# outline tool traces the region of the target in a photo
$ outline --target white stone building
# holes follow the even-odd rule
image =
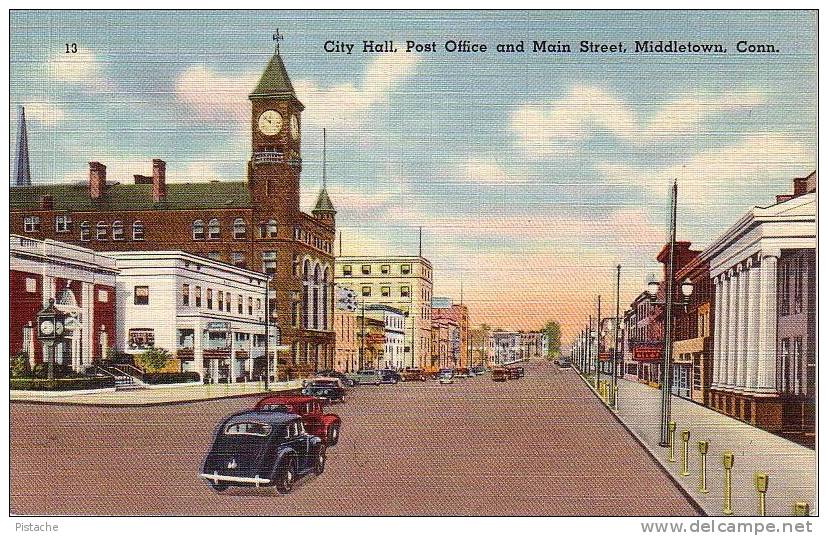
[[[384,322],[384,331],[385,335],[384,348],[384,352],[382,362],[378,364],[379,368],[394,369],[401,369],[405,367],[405,314],[400,310],[390,306],[379,304],[365,306],[365,316],[379,319]]]
[[[267,275],[206,258],[178,251],[107,252],[120,271],[117,281],[117,309],[119,313],[116,328],[116,346],[128,353],[137,354],[151,347],[163,348],[176,356],[183,371],[197,371],[207,383],[249,381],[263,379],[266,368],[274,378],[274,357],[279,333],[274,322],[269,327],[269,365],[265,365],[265,310],[268,299],[266,292]]]

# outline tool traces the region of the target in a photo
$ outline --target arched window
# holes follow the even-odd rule
[[[243,218],[236,218],[233,223],[233,231],[234,239],[245,239],[247,236],[247,227],[245,222]]]
[[[303,270],[302,275],[303,281],[302,304],[302,325],[305,329],[310,327],[309,303],[310,299],[310,281],[311,273],[309,260],[306,259],[303,264]]]
[[[133,240],[138,241],[144,241],[144,225],[142,221],[135,221],[133,224]]]
[[[124,226],[122,221],[117,220],[112,223],[112,240],[124,240]]]
[[[321,271],[320,265],[317,263],[314,268],[312,295],[312,308],[313,312],[312,325],[313,329],[320,329],[321,312],[320,293]]]
[[[267,238],[276,238],[277,234],[278,226],[276,220],[271,219],[267,223],[266,228]]]
[[[80,241],[87,241],[91,240],[91,225],[89,221],[83,221],[80,225]]]
[[[108,226],[106,222],[100,221],[96,223],[96,240],[102,241],[107,240]]]
[[[324,331],[329,329],[329,319],[328,312],[331,305],[329,296],[330,278],[330,268],[325,267],[325,270],[322,285],[322,302],[321,307],[322,323],[321,327]]]
[[[208,226],[209,239],[215,240],[220,238],[220,226],[218,218],[209,219]]]
[[[203,240],[205,237],[205,228],[203,220],[195,220],[192,224],[192,236],[193,240]]]

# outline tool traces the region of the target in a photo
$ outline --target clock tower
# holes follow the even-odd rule
[[[257,85],[249,97],[252,103],[251,129],[252,133],[252,153],[248,168],[248,178],[252,201],[261,208],[269,209],[282,216],[280,221],[293,220],[290,216],[299,212],[300,188],[299,184],[302,162],[300,149],[301,137],[301,112],[305,109],[297,97],[278,50],[270,60]]]

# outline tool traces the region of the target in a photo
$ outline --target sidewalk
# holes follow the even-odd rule
[[[178,386],[172,386],[168,388],[142,389],[98,392],[86,394],[77,394],[69,392],[62,394],[51,393],[46,396],[30,391],[23,392],[11,390],[10,395],[11,401],[62,404],[106,405],[115,406],[140,406],[182,403],[223,398],[246,396],[265,393],[264,382],[247,382],[243,383]],[[271,383],[269,391],[283,391],[301,388],[301,381]]]
[[[811,515],[817,515],[816,494],[816,477],[817,469],[815,451],[731,418],[680,397],[672,396],[671,420],[676,423],[676,462],[669,462],[669,449],[658,445],[660,438],[660,391],[640,383],[618,379],[618,418],[646,447],[684,489],[710,516],[721,516],[723,505],[723,452],[729,450],[735,455],[732,476],[732,509],[736,516],[756,516],[758,497],[753,480],[755,472],[765,472],[769,478],[766,500],[766,515],[790,516],[795,502],[806,501],[811,505]],[[697,447],[700,440],[710,441],[707,459],[707,495],[699,492],[700,455]],[[682,430],[690,430],[689,451],[689,476],[681,476],[682,464]]]

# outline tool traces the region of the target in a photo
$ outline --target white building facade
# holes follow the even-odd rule
[[[116,329],[117,346],[126,353],[137,354],[151,347],[166,349],[180,361],[181,370],[197,372],[206,383],[229,383],[261,380],[268,370],[271,378],[275,377],[274,360],[278,342],[278,329],[273,322],[267,327],[269,363],[265,362],[265,319],[268,300],[267,275],[179,251],[123,252],[106,253],[114,260],[120,272],[117,282],[117,307],[119,314]]]
[[[394,369],[398,370],[405,367],[405,323],[406,317],[402,311],[393,307],[379,304],[366,306],[365,311],[366,316],[379,319],[384,322],[384,331],[385,335],[384,348],[384,353],[382,362],[378,364],[379,368]]]

